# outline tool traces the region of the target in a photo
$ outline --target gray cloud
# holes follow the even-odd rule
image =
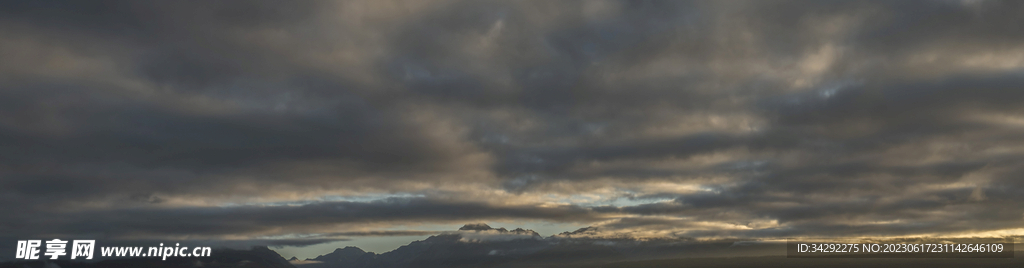
[[[157,209],[145,208],[85,211],[74,213],[38,213],[32,222],[21,222],[5,227],[4,234],[31,233],[71,236],[85,234],[113,239],[129,239],[137,237],[165,237],[186,236],[213,237],[243,234],[258,236],[279,236],[295,233],[316,233],[318,237],[422,235],[423,231],[409,232],[399,231],[325,232],[321,231],[347,223],[400,222],[425,221],[444,222],[458,222],[476,219],[535,219],[559,221],[592,221],[597,216],[587,209],[571,205],[552,207],[520,206],[501,206],[478,203],[456,202],[418,198],[392,198],[384,200],[369,202],[321,202],[296,206],[248,206],[193,208],[173,208]],[[20,216],[5,216],[12,222],[16,222]]]
[[[658,1],[514,2],[166,2],[43,3],[29,1],[4,3],[0,15],[0,157],[0,228],[5,236],[62,234],[111,237],[268,235],[320,231],[336,225],[473,221],[492,218],[593,223],[603,230],[663,230],[677,236],[901,235],[905,234],[975,232],[1014,228],[1023,215],[1019,159],[1024,151],[1021,78],[1024,56],[1020,3],[1008,1],[866,2],[751,1],[747,2]],[[383,196],[403,193],[421,197],[351,201],[350,196]],[[339,238],[361,234],[333,229]],[[391,235],[386,231],[367,231],[366,235]],[[265,205],[293,201],[300,205]]]

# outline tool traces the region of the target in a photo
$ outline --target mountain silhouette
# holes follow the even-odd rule
[[[420,241],[415,241],[389,252],[378,254],[364,251],[356,247],[339,248],[333,252],[308,260],[317,262],[292,263],[299,268],[384,268],[407,267],[529,267],[611,263],[618,261],[633,261],[685,257],[690,253],[699,253],[711,248],[730,248],[734,241],[724,241],[717,243],[688,243],[687,239],[642,240],[629,238],[599,239],[590,237],[597,229],[589,227],[544,238],[533,230],[518,228],[511,230],[501,227],[495,228],[483,223],[471,223],[463,226],[456,231],[442,233]],[[764,246],[733,250],[733,253],[748,253],[752,250],[763,250]]]
[[[249,250],[215,249],[211,252],[210,257],[188,258],[168,258],[164,261],[160,258],[145,258],[111,259],[94,262],[86,262],[66,260],[58,260],[52,261],[44,260],[20,261],[0,263],[0,268],[51,268],[55,267],[64,268],[124,268],[135,267],[158,268],[180,268],[189,267],[218,268],[236,267],[243,268],[296,268],[276,252],[264,246],[257,246]]]

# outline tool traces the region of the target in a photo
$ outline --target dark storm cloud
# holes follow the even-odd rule
[[[271,2],[225,3],[211,6],[183,3],[141,4],[126,0],[91,4],[15,2],[6,4],[3,28],[13,40],[34,42],[40,47],[17,47],[4,53],[11,72],[5,74],[0,99],[3,123],[0,158],[6,175],[2,183],[4,195],[16,199],[40,197],[39,203],[100,198],[113,194],[131,196],[159,191],[184,192],[231,188],[241,182],[229,177],[240,175],[239,170],[259,168],[264,170],[241,172],[265,173],[276,164],[321,162],[354,167],[333,173],[360,173],[401,169],[411,172],[431,172],[456,163],[448,149],[419,134],[423,128],[403,120],[401,112],[360,93],[359,84],[300,64],[289,48],[270,48],[254,34],[281,29],[298,34],[315,26],[307,22],[321,6],[312,2],[278,7]],[[65,76],[51,66],[33,66],[32,61],[75,61],[59,55],[63,50],[85,57],[107,58],[115,64],[115,73],[99,73],[107,77]],[[142,80],[148,93],[114,81],[120,79]],[[242,181],[263,180],[282,181],[282,176],[249,175]],[[236,111],[208,111],[206,105],[239,107]],[[302,38],[291,43],[317,47],[317,41]],[[332,182],[307,182],[299,184],[318,186]],[[293,47],[302,51],[311,47]]]
[[[111,237],[177,235],[265,235],[279,227],[299,233],[337,223],[442,222],[493,218],[585,222],[626,215],[601,229],[671,229],[680,236],[897,235],[911,233],[982,231],[1015,227],[1023,215],[1019,159],[1024,151],[1024,100],[1022,3],[1005,1],[867,2],[752,1],[748,2],[632,1],[618,2],[270,2],[57,2],[17,1],[0,5],[0,164],[0,199],[4,234],[97,234]],[[374,202],[322,201],[319,195],[367,191],[371,194],[410,192],[428,197]],[[565,203],[575,194],[627,199],[644,204],[586,207]],[[227,206],[225,202],[311,201],[298,206]],[[752,228],[739,231],[708,222]]]
[[[742,138],[733,137],[729,135],[706,133],[665,140],[634,140],[613,144],[586,146],[576,146],[564,148],[523,148],[519,153],[519,157],[510,157],[509,161],[497,169],[500,171],[510,173],[559,172],[576,162],[598,161],[620,159],[646,159],[672,157],[685,158],[696,154],[705,153],[728,148],[742,143]]]

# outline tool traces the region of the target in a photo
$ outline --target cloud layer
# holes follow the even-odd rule
[[[109,1],[100,3],[15,1],[0,7],[0,239],[59,235],[125,239],[245,239],[332,234],[336,237],[379,234],[427,223],[459,223],[492,220],[531,220],[580,223],[611,235],[654,237],[697,237],[888,236],[973,233],[1019,229],[1024,219],[1024,89],[1024,4],[1013,1],[884,1],[813,2],[799,1],[558,1],[460,2],[456,1],[174,2]]]

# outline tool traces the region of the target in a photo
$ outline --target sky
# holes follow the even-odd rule
[[[322,246],[363,245],[382,251],[469,223],[536,229],[544,235],[590,226],[593,237],[680,238],[892,237],[937,235],[1024,234],[1024,2],[1012,1],[383,1],[3,1],[0,11],[0,242],[31,238],[94,239],[101,241],[203,241],[235,245],[268,244],[302,258],[328,253]]]

